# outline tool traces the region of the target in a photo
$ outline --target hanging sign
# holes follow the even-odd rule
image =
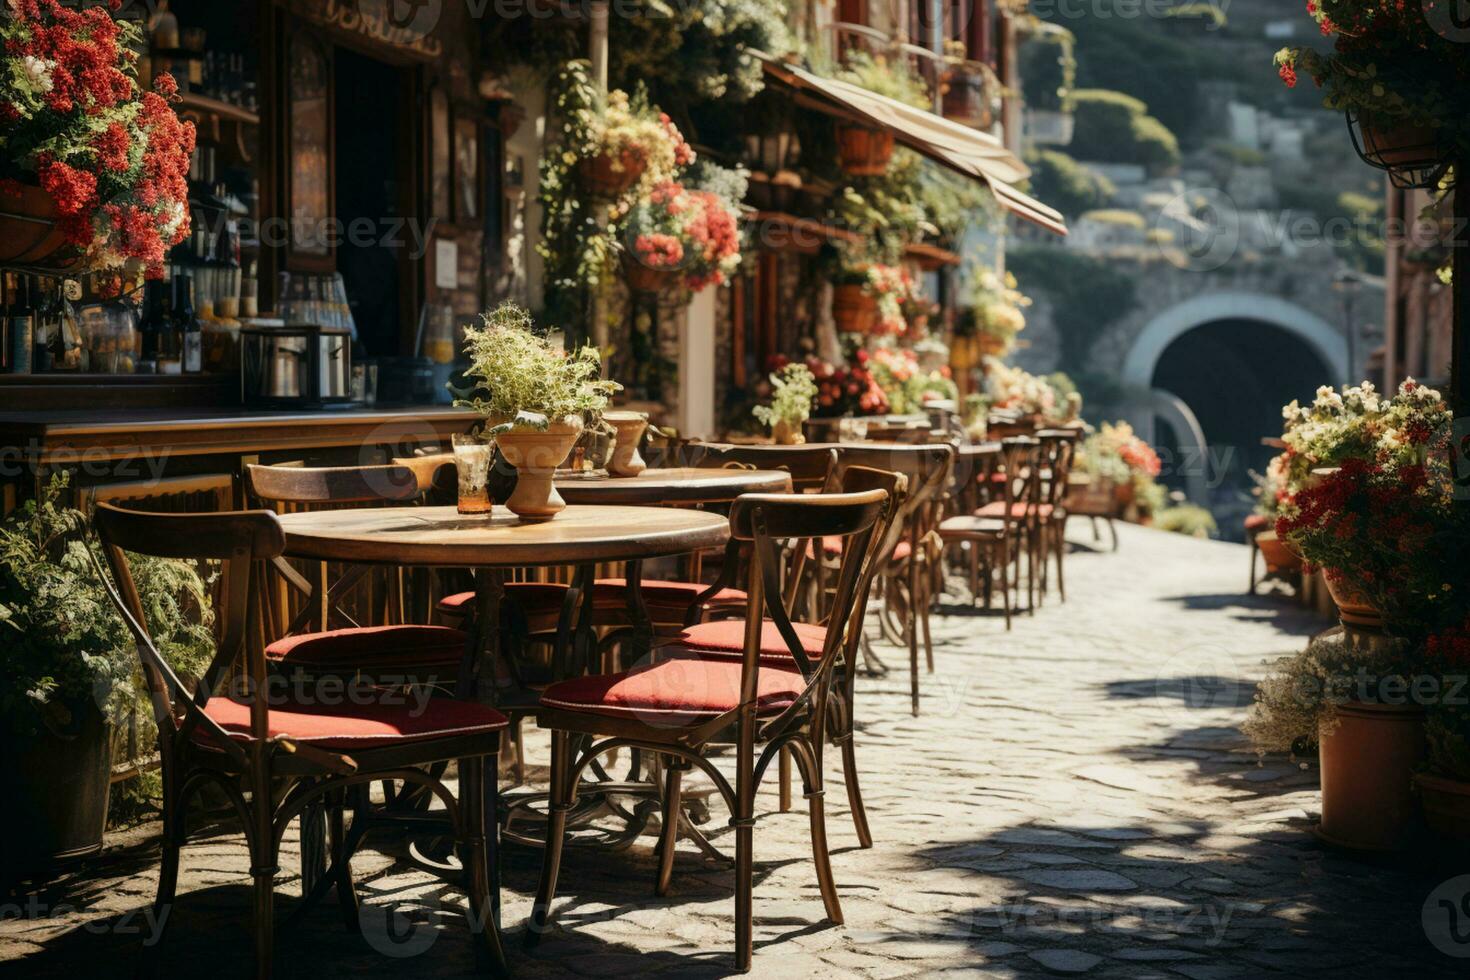
[[[290,0],[287,6],[299,16],[327,28],[347,33],[372,46],[391,48],[397,54],[425,60],[437,59],[443,54],[443,43],[432,35],[444,13],[444,0]]]

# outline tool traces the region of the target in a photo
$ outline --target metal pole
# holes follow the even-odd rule
[[[592,77],[600,93],[606,94],[608,86],[608,27],[609,5],[607,0],[593,0],[590,6],[589,58]],[[607,311],[600,284],[590,297],[591,342],[601,350],[606,350],[609,343]],[[594,210],[594,220],[599,228],[605,228],[609,219],[609,206],[605,203],[598,203]],[[609,366],[605,357],[602,365],[603,377],[607,376]]]

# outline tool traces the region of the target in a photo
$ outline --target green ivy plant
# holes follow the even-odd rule
[[[69,479],[61,473],[46,483],[39,500],[26,501],[0,523],[0,716],[18,734],[33,734],[45,727],[66,728],[77,713],[94,704],[116,722],[134,712],[148,718],[150,709],[140,709],[146,697],[133,637],[113,607],[97,575],[83,513],[60,504]],[[128,558],[148,627],[162,655],[183,677],[200,677],[213,655],[212,611],[204,579],[190,563],[140,556]]]

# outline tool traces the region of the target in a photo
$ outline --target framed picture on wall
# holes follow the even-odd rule
[[[478,118],[460,115],[456,117],[454,127],[455,221],[465,226],[479,221],[480,212],[480,126]]]
[[[311,32],[298,32],[290,41],[288,70],[290,82],[288,116],[289,149],[288,198],[292,229],[289,242],[288,263],[292,268],[309,269],[329,267],[332,260],[332,248],[327,232],[333,211],[332,61],[327,48]]]
[[[442,86],[436,86],[431,92],[429,98],[430,124],[430,200],[433,218],[445,221],[452,221],[452,154],[449,99]]]

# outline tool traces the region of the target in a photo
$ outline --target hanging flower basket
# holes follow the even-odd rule
[[[942,98],[942,111],[944,118],[978,129],[989,129],[995,122],[992,76],[987,66],[974,62],[965,62],[946,73],[944,80],[945,89]]]
[[[12,183],[0,186],[0,262],[44,268],[62,269],[74,264],[77,257],[75,250],[67,246],[53,199],[40,186]]]
[[[643,153],[633,148],[626,148],[615,158],[606,152],[583,160],[580,165],[580,173],[584,185],[591,194],[603,198],[616,198],[635,184],[647,168],[647,158]]]
[[[1431,126],[1414,124],[1361,111],[1355,116],[1349,112],[1348,120],[1358,154],[1366,162],[1379,169],[1398,172],[1411,171],[1415,172],[1436,171],[1443,165],[1445,155],[1441,143],[1439,130]]]
[[[832,315],[839,333],[871,333],[879,324],[879,311],[877,299],[861,284],[839,284],[834,287],[832,307]]]
[[[894,136],[890,131],[839,123],[836,128],[839,163],[844,172],[853,176],[882,176],[886,171],[894,150]]]
[[[681,274],[680,270],[657,268],[625,255],[623,261],[623,268],[626,282],[631,290],[636,293],[659,293],[674,282]]]

